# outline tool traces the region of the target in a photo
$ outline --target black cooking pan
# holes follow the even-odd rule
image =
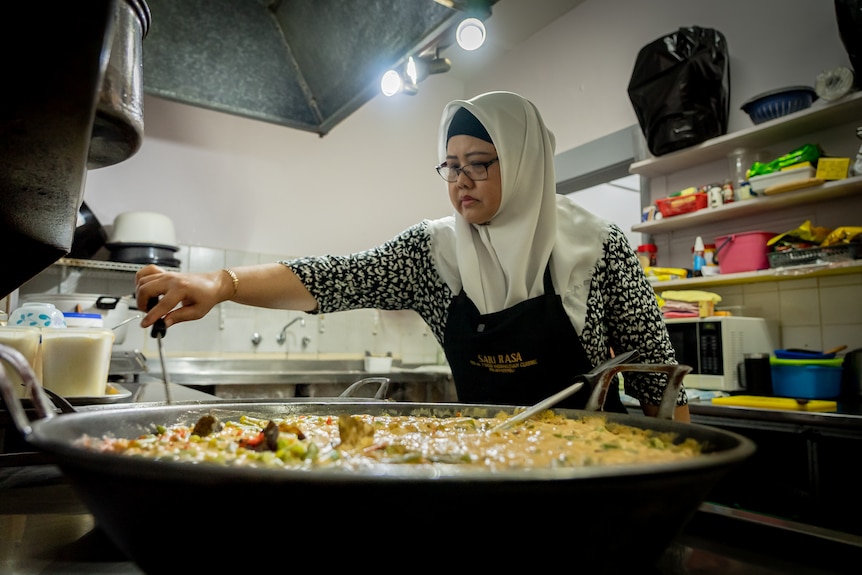
[[[23,411],[14,399],[6,376],[0,373],[0,388],[27,443],[53,456],[103,530],[146,573],[202,572],[222,572],[229,565],[276,565],[288,571],[301,565],[318,569],[372,567],[403,570],[418,566],[446,569],[511,568],[513,560],[534,562],[539,570],[565,562],[575,571],[594,573],[650,572],[652,566],[716,483],[755,450],[751,440],[719,429],[656,418],[608,413],[607,420],[693,439],[708,445],[705,456],[672,463],[479,473],[472,471],[395,466],[383,472],[347,472],[329,469],[307,471],[237,468],[137,459],[80,449],[72,443],[83,435],[134,436],[151,431],[154,424],[192,423],[209,412],[224,420],[247,414],[265,417],[289,414],[377,414],[487,417],[517,409],[510,406],[414,403],[379,401],[252,402],[146,406],[134,409],[97,410],[56,415],[38,385],[31,385],[40,419],[21,424]],[[576,418],[595,412],[559,409],[560,413]]]

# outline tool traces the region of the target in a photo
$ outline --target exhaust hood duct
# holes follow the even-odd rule
[[[144,49],[144,91],[150,95],[324,135],[377,94],[383,72],[406,61],[407,57],[433,48],[450,37],[462,12],[431,0],[148,0],[153,19]]]

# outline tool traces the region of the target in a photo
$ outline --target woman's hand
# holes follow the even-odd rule
[[[204,273],[190,273],[168,272],[155,265],[148,265],[136,273],[136,300],[138,309],[146,311],[140,326],[146,329],[159,319],[164,318],[166,328],[178,323],[202,318],[216,305],[230,298],[234,289],[231,277],[223,270]],[[158,303],[151,309],[147,309],[151,298],[159,298]]]

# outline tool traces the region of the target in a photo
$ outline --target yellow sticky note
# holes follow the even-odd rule
[[[825,158],[821,157],[818,162],[815,178],[829,180],[838,180],[847,178],[850,162],[850,158]]]

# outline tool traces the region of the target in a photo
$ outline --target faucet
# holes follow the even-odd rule
[[[277,336],[276,341],[280,346],[285,343],[287,336],[287,330],[290,326],[299,321],[301,326],[305,327],[305,319],[301,317],[296,317],[287,323],[281,330],[280,334]]]

